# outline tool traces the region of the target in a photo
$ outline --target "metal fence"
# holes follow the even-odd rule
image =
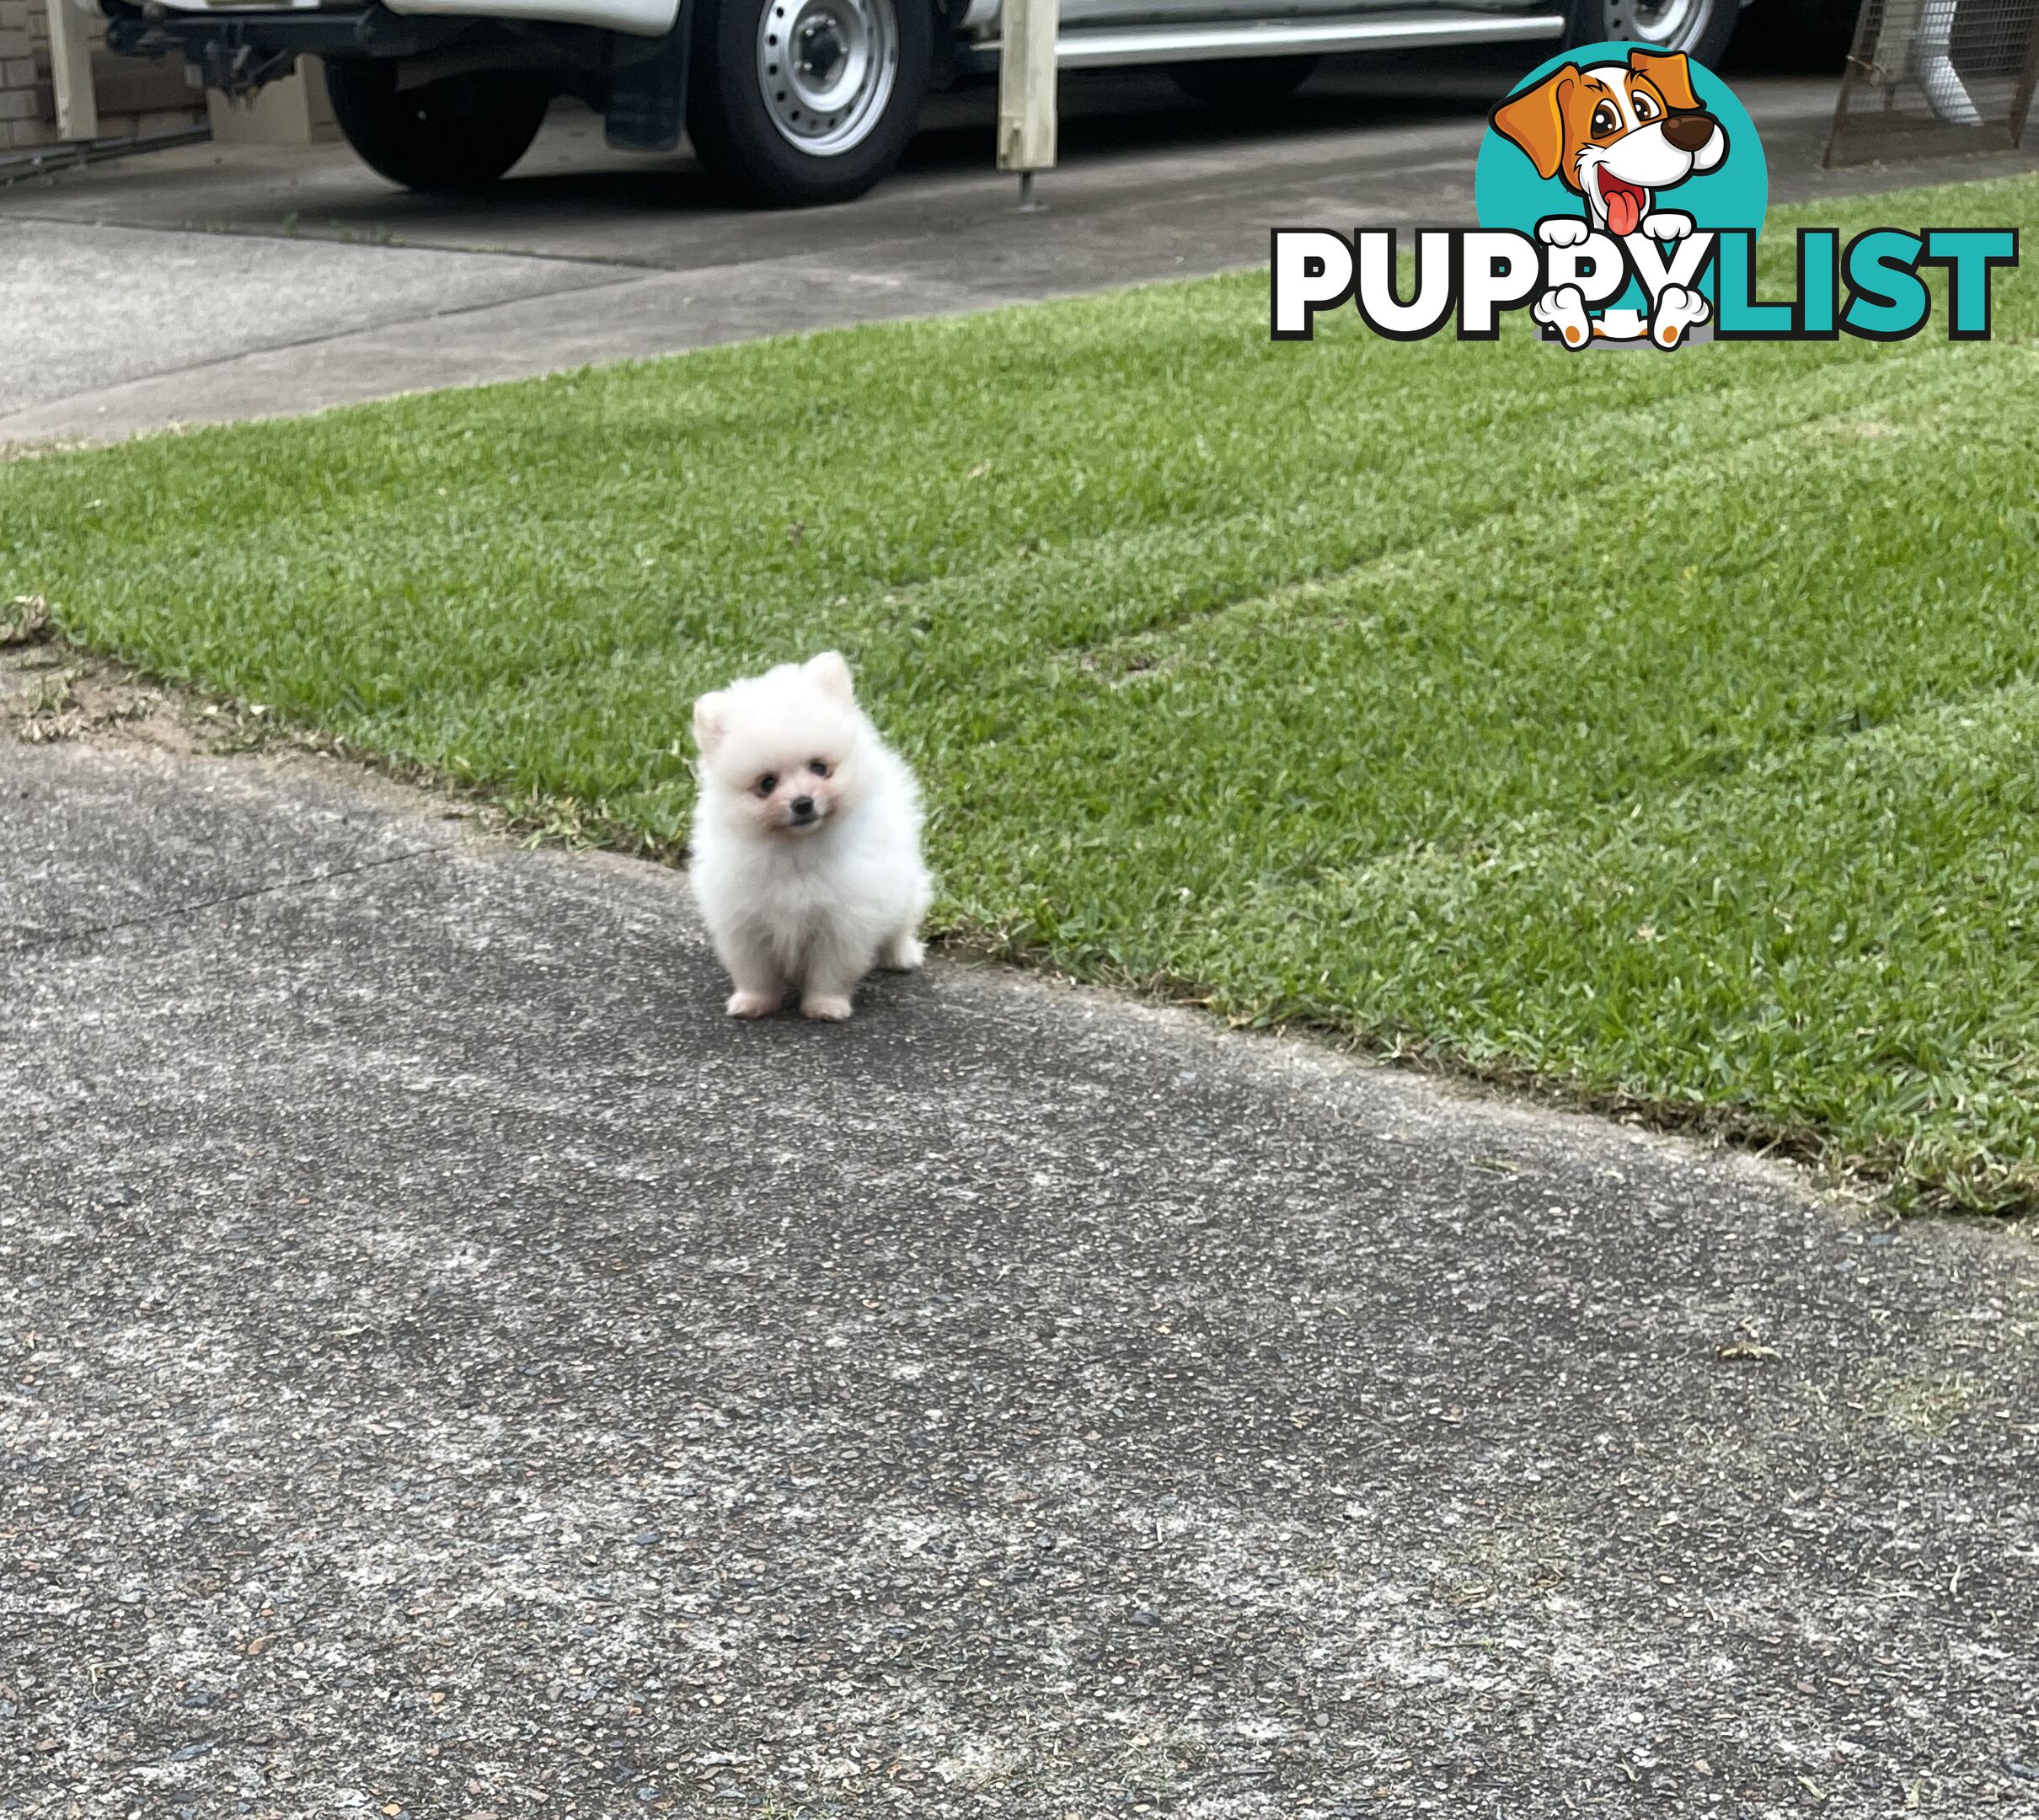
[[[1843,80],[1824,161],[1830,164],[1853,158],[1879,158],[1963,146],[1988,149],[2020,145],[2039,69],[2039,0],[1865,0]]]

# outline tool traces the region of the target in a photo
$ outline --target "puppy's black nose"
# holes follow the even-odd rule
[[[1716,129],[1716,121],[1705,111],[1690,111],[1667,115],[1662,127],[1663,136],[1674,148],[1688,153],[1696,153],[1708,142]]]
[[[804,795],[794,799],[790,805],[793,814],[800,817],[805,817],[813,813],[814,805],[812,797]]]

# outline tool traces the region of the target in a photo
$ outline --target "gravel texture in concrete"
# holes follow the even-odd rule
[[[425,799],[326,763],[0,738],[0,1811],[39,1816],[1111,1815],[1981,1814],[2039,1806],[2039,1259],[2017,1234],[1821,1200],[1784,1170],[952,962],[869,989],[849,1025],[734,1025],[677,876],[640,864],[511,849]]]
[[[71,223],[10,220],[0,230],[0,419],[145,377],[195,375],[196,386],[221,359],[270,349],[296,351],[339,335],[438,322],[515,298],[569,294],[616,281],[620,274],[534,258],[467,256],[430,249],[343,244],[329,240],[98,227],[84,233]]]

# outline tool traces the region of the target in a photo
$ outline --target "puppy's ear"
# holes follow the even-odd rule
[[[1576,66],[1568,63],[1528,90],[1504,100],[1490,116],[1493,129],[1517,145],[1529,157],[1541,178],[1547,179],[1559,174],[1563,160],[1565,132],[1562,109],[1564,96],[1581,73]]]
[[[1662,95],[1667,106],[1675,110],[1698,111],[1702,105],[1692,86],[1688,57],[1683,53],[1662,54],[1637,49],[1629,54],[1630,68],[1649,80]]]
[[[803,666],[806,674],[826,693],[845,703],[854,701],[854,684],[848,662],[838,651],[831,650],[817,655]]]
[[[714,692],[699,696],[693,705],[693,723],[697,746],[704,757],[709,755],[720,742],[725,731],[726,698],[721,692]]]

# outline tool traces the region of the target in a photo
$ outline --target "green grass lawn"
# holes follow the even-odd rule
[[[1310,1022],[1440,1063],[1779,1142],[1880,1173],[1901,1196],[1994,1209],[2039,1207],[2039,282],[2020,272],[1999,281],[1996,343],[1950,345],[1936,318],[1917,341],[1571,356],[1528,342],[1385,344],[1341,316],[1310,346],[1267,341],[1264,278],[1250,275],[953,320],[849,331],[0,467],[0,597],[40,592],[78,640],[506,799],[669,844],[689,811],[688,702],[729,676],[836,644],[929,788],[940,927],[1087,977],[1190,995],[1238,1020]],[[1778,223],[2039,226],[2039,179],[1780,211]]]

